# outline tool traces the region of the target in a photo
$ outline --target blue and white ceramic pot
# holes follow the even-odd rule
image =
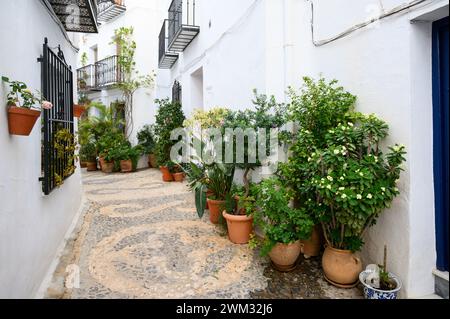
[[[366,283],[366,277],[372,273],[370,270],[366,270],[361,272],[359,276],[360,281],[364,287],[364,295],[366,299],[384,300],[385,299],[397,299],[398,293],[402,287],[402,283],[400,279],[395,275],[389,272],[389,277],[396,282],[397,288],[393,290],[387,291],[380,290],[373,287]]]

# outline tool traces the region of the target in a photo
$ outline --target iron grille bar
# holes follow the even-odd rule
[[[55,136],[61,129],[66,129],[72,134],[74,134],[73,105],[73,74],[71,68],[64,62],[62,51],[58,48],[58,54],[56,54],[49,48],[47,37],[43,46],[43,54],[40,60],[41,64],[41,70],[42,92],[44,97],[53,104],[53,108],[49,110],[43,110],[43,118],[42,129],[43,133],[42,160],[42,171],[43,175],[40,179],[42,182],[43,191],[45,195],[49,195],[57,186],[56,176],[58,175],[63,181],[71,176],[65,173],[68,166],[68,159],[73,157],[73,153],[64,152],[63,158],[60,158],[55,147]],[[68,146],[66,142],[63,146]]]

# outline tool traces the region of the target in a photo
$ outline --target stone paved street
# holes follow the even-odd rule
[[[290,274],[281,274],[272,270],[267,259],[261,257],[246,245],[234,245],[229,242],[222,227],[212,225],[207,215],[200,221],[197,216],[192,195],[184,183],[162,183],[159,170],[144,170],[129,175],[119,174],[106,175],[100,172],[83,174],[86,201],[84,213],[71,239],[68,243],[47,292],[47,298],[181,298],[186,299],[225,298],[359,298],[360,289],[340,290],[331,287],[322,279],[319,260],[301,261],[297,270]],[[79,268],[80,286],[72,288],[71,284],[76,281]]]

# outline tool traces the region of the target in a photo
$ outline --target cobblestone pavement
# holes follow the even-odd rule
[[[221,226],[212,226],[207,215],[200,221],[195,211],[193,196],[184,183],[162,183],[159,170],[144,170],[131,174],[116,174],[106,175],[100,172],[83,173],[83,181],[86,200],[86,210],[67,245],[47,292],[46,298],[175,298],[190,299],[225,298],[360,298],[360,290],[341,290],[333,288],[321,279],[320,266],[317,260],[303,261],[294,273],[282,274],[272,270],[267,259],[261,257],[246,245],[232,245]]]

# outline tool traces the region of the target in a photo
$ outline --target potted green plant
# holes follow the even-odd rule
[[[88,144],[81,145],[79,153],[80,161],[86,163],[86,167],[88,171],[96,171],[97,169],[97,151],[95,143],[91,142],[86,143]]]
[[[397,296],[402,287],[402,283],[400,279],[394,274],[388,271],[387,266],[387,245],[384,248],[384,259],[383,265],[368,265],[365,271],[361,272],[359,276],[359,280],[363,285],[364,295],[366,299],[371,299],[380,300],[391,299],[389,300],[397,299]]]
[[[146,125],[138,132],[137,136],[139,145],[143,146],[143,152],[148,155],[148,164],[150,168],[157,168],[158,166],[156,157],[154,153],[155,143],[154,130],[154,126],[152,125]]]
[[[275,269],[285,272],[293,270],[301,251],[300,240],[309,237],[313,227],[314,223],[310,216],[306,213],[304,209],[292,208],[290,204],[293,198],[293,194],[291,190],[287,188],[281,180],[276,177],[272,177],[263,181],[259,184],[255,186],[254,192],[256,196],[252,209],[255,223],[260,226],[265,235],[265,238],[261,248],[261,255],[269,255]]]
[[[115,166],[115,162],[120,160],[121,155],[120,151],[122,146],[127,142],[123,134],[121,133],[116,133],[109,131],[98,140],[98,148],[101,165],[102,172],[107,173],[113,173]]]
[[[218,224],[221,213],[224,211],[227,197],[230,195],[233,184],[235,169],[234,164],[226,164],[214,163],[206,168],[203,183],[210,192],[207,201],[210,213],[210,221],[214,224]]]
[[[7,96],[8,120],[9,134],[14,135],[29,136],[35,124],[41,113],[41,109],[50,109],[53,107],[52,103],[43,100],[43,97],[39,97],[32,93],[32,92],[24,82],[16,81],[10,81],[10,79],[6,77],[2,77],[2,81],[9,84],[10,87],[10,91]]]
[[[80,93],[80,95],[78,99],[78,104],[74,104],[73,109],[74,117],[79,118],[85,113],[88,108],[88,107],[91,102],[85,93]]]
[[[168,98],[163,100],[154,100],[159,106],[156,117],[155,132],[156,141],[155,150],[155,155],[156,155],[158,164],[163,175],[163,181],[169,182],[174,180],[169,166],[173,166],[173,162],[170,156],[171,149],[178,141],[171,141],[171,134],[174,129],[181,128],[185,119],[185,117],[180,103],[176,102],[170,102]]]
[[[137,162],[138,158],[142,153],[142,149],[140,146],[132,147],[128,143],[124,143],[112,151],[114,160],[119,161],[120,167],[122,173],[130,173],[136,170]]]
[[[175,182],[183,182],[185,179],[186,175],[182,164],[176,164],[178,165],[174,165],[173,169],[171,171]]]
[[[362,269],[361,261],[353,254],[362,248],[363,244],[362,238],[367,230],[376,223],[377,219],[384,209],[389,207],[394,198],[399,194],[396,183],[400,177],[401,167],[405,159],[405,147],[397,145],[390,147],[388,153],[382,154],[380,143],[388,134],[388,127],[385,122],[372,115],[365,115],[353,113],[347,122],[339,125],[325,134],[325,147],[311,151],[306,161],[300,165],[305,175],[310,177],[301,181],[303,187],[311,192],[310,197],[304,204],[308,211],[312,213],[321,224],[327,245],[322,261],[325,277],[329,282],[339,287],[350,287],[354,286]],[[308,144],[312,137],[312,131],[302,129],[298,135],[298,139],[302,145]]]

